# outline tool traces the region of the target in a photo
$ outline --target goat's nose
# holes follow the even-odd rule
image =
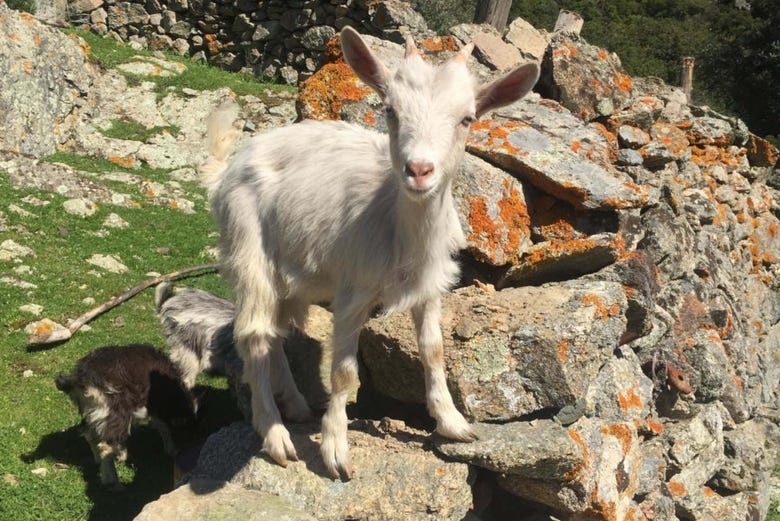
[[[433,163],[427,162],[423,162],[411,161],[406,163],[405,170],[407,176],[415,178],[424,178],[428,176],[433,173],[434,167]]]

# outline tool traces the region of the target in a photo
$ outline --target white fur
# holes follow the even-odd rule
[[[271,457],[282,465],[297,456],[273,400],[270,369],[290,372],[274,361],[290,321],[299,322],[307,303],[330,300],[334,313],[334,346],[331,401],[323,420],[322,456],[333,476],[351,476],[348,458],[346,400],[350,388],[357,383],[357,336],[371,309],[380,304],[388,312],[413,309],[425,369],[429,408],[441,434],[459,440],[475,439],[468,424],[454,406],[446,385],[442,357],[434,354],[442,346],[439,322],[440,297],[457,280],[459,270],[452,255],[465,244],[451,193],[452,181],[464,152],[469,123],[476,114],[522,96],[532,86],[538,72],[533,66],[515,74],[522,79],[530,72],[533,78],[523,83],[524,92],[512,81],[478,89],[465,66],[466,54],[439,67],[431,66],[411,48],[397,70],[391,73],[375,59],[354,30],[341,31],[344,56],[361,79],[376,89],[388,107],[389,136],[342,122],[305,122],[256,136],[233,159],[213,186],[212,210],[219,228],[224,275],[231,281],[236,299],[235,340],[245,366],[244,378],[252,390],[253,423]],[[435,170],[422,181],[410,179],[405,167],[409,162],[430,162]],[[507,97],[507,85],[515,90]]]

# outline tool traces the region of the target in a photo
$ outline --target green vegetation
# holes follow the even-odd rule
[[[165,53],[165,59],[185,64],[187,68],[182,74],[165,77],[136,76],[128,73],[124,73],[131,79],[155,82],[158,95],[163,95],[171,91],[180,93],[183,88],[198,90],[213,90],[224,87],[229,88],[238,95],[255,95],[265,102],[270,100],[265,91],[278,92],[294,92],[294,87],[260,82],[250,75],[233,73],[179,56],[172,53]],[[149,58],[155,56],[151,51],[135,50],[128,46],[109,38],[105,38],[87,31],[73,30],[69,32],[84,38],[90,46],[93,57],[102,67],[109,69],[141,57]]]
[[[0,261],[0,272],[37,285],[37,289],[27,290],[0,283],[0,321],[5,333],[0,358],[0,467],[4,476],[0,484],[0,519],[28,520],[53,519],[131,519],[144,504],[172,487],[172,461],[164,454],[157,434],[141,428],[130,444],[130,463],[119,466],[120,476],[129,489],[119,494],[102,489],[87,443],[78,436],[78,412],[64,395],[56,390],[53,381],[55,373],[71,369],[78,358],[100,345],[142,342],[164,345],[153,309],[153,295],[151,289],[93,321],[90,331],[80,331],[66,344],[38,351],[27,347],[24,326],[36,318],[17,311],[22,304],[37,303],[44,306],[43,315],[63,324],[95,305],[82,302],[85,297],[92,297],[99,303],[143,280],[148,271],[166,272],[208,261],[201,252],[213,243],[211,219],[204,210],[189,216],[174,210],[143,204],[139,208],[101,207],[97,214],[85,220],[62,212],[63,196],[40,191],[12,189],[4,175],[0,175],[0,207],[5,208],[11,203],[24,205],[36,217],[23,217],[7,212],[6,231],[0,232],[0,242],[8,238],[33,249],[37,256],[23,259],[31,273],[14,273],[15,262]],[[206,431],[238,417],[223,380],[202,378],[200,383],[208,385]],[[84,260],[94,253],[118,254],[130,270],[123,274],[99,273]],[[95,236],[105,216],[114,211],[131,224],[127,229],[110,231],[108,237]],[[226,290],[217,276],[211,275],[182,282],[224,295]],[[51,203],[46,206],[30,206],[18,201],[28,194]],[[30,473],[41,466],[49,472],[44,478]],[[27,369],[34,371],[32,377],[22,377]],[[164,256],[157,251],[162,246],[169,249]]]
[[[153,136],[166,132],[175,136],[181,131],[177,126],[156,126],[148,129],[141,124],[136,122],[125,120],[117,119],[111,121],[111,127],[100,132],[107,137],[118,139],[146,142]]]
[[[7,4],[10,8],[15,10],[22,11],[34,14],[36,11],[36,4],[35,0],[7,0]]]
[[[553,0],[513,0],[510,19],[520,16],[537,27],[551,30],[561,8],[579,12],[585,19],[582,35],[589,42],[617,52],[628,72],[636,76],[657,76],[672,84],[679,84],[680,59],[684,56],[694,56],[696,60],[694,79],[694,101],[699,104],[708,104],[721,111],[739,115],[755,133],[779,138],[780,130],[780,13],[776,0],[750,0],[750,10],[737,8],[733,0]],[[415,5],[434,29],[442,31],[455,24],[471,21],[476,0],[414,0]]]

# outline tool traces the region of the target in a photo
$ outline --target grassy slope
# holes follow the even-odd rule
[[[9,238],[34,249],[36,257],[23,260],[33,270],[31,274],[14,274],[13,269],[18,263],[0,260],[0,274],[14,276],[36,284],[38,289],[24,290],[0,283],[0,327],[4,328],[0,348],[0,476],[0,520],[132,519],[143,505],[172,487],[172,461],[164,454],[158,437],[151,431],[141,428],[132,439],[128,464],[118,466],[121,479],[129,486],[123,493],[112,493],[101,488],[88,445],[79,437],[75,427],[79,420],[75,407],[54,387],[53,378],[57,372],[69,370],[81,356],[100,345],[145,342],[164,345],[153,309],[153,294],[151,289],[91,322],[91,331],[79,332],[67,344],[37,351],[27,349],[24,325],[36,319],[19,311],[18,306],[32,302],[44,306],[43,315],[63,324],[92,307],[81,302],[87,296],[100,303],[144,279],[147,271],[165,272],[210,261],[201,255],[206,246],[214,245],[213,226],[201,200],[196,203],[197,214],[187,215],[172,209],[149,205],[131,209],[101,205],[96,215],[83,219],[65,213],[62,209],[63,196],[35,190],[15,190],[0,172],[0,207],[5,213],[9,231],[0,232],[0,242]],[[248,78],[187,61],[189,72],[178,78],[160,80],[160,89],[210,89],[227,86],[242,94],[264,96],[267,89],[276,90],[289,88],[258,83]],[[203,377],[199,382],[208,386],[206,398],[207,430],[237,417],[223,380]],[[79,33],[90,42],[94,56],[104,67],[112,67],[141,53],[95,35]],[[94,268],[84,261],[93,253],[118,254],[130,270],[123,274],[102,273],[100,277],[87,273]],[[115,164],[60,152],[49,158],[87,171],[100,172],[121,170]],[[126,230],[111,229],[107,238],[94,235],[110,212],[117,213],[131,225]],[[225,295],[225,288],[215,274],[180,282]],[[157,181],[167,179],[167,171],[142,168],[133,172]],[[5,210],[13,202],[34,213],[37,217],[21,217]],[[19,201],[28,194],[50,202],[48,206],[35,207]],[[145,197],[127,184],[120,189],[142,202]],[[30,471],[43,466],[49,473],[43,478]],[[124,127],[116,131],[131,135],[139,129]],[[162,256],[157,250],[164,246],[171,252]],[[15,225],[25,226],[26,232],[13,231]],[[33,377],[22,377],[27,368],[33,371]]]

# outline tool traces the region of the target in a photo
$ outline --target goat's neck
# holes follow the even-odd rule
[[[436,192],[429,197],[421,201],[412,200],[399,190],[396,203],[397,246],[402,254],[435,255],[442,252],[438,246],[446,249],[451,240],[453,207],[453,201],[450,181],[446,181]]]

